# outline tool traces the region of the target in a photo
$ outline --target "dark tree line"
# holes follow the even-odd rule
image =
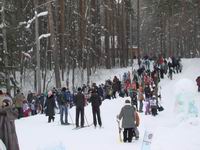
[[[36,53],[37,46],[36,37],[36,29],[39,35],[50,33],[49,37],[40,39],[40,66],[43,91],[48,87],[47,75],[49,70],[53,70],[55,77],[55,81],[56,87],[61,87],[61,81],[66,81],[66,84],[70,84],[74,87],[75,81],[76,69],[80,69],[80,75],[81,79],[90,82],[90,76],[98,68],[127,67],[133,59],[139,56],[150,55],[150,56],[162,54],[167,57],[172,56],[191,57],[195,57],[199,56],[200,40],[200,0],[139,0],[139,6],[137,7],[138,0],[26,0],[1,0],[1,6],[0,17],[1,21],[0,32],[0,71],[6,75],[16,78],[16,71],[20,72],[20,78],[19,82],[22,87],[26,77],[30,75],[30,69],[33,73],[34,79],[37,80],[36,72],[38,59]],[[35,11],[37,14],[47,11],[49,15],[38,17],[38,30],[33,20],[28,28],[26,23],[35,16]],[[6,83],[8,91],[11,88],[8,81]],[[34,86],[37,91],[37,83],[35,80]],[[72,79],[70,79],[70,73],[72,73]],[[139,44],[139,49],[136,48]]]

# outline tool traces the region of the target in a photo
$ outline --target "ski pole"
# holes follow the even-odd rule
[[[73,125],[74,125],[74,122],[71,115],[70,111],[68,111],[69,115]]]

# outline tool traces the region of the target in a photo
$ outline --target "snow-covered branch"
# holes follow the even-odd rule
[[[37,15],[37,17],[39,17],[48,15],[48,11],[44,11],[46,12],[42,12]]]
[[[0,25],[0,29],[4,28],[5,26],[6,28],[6,24],[5,23],[1,23]]]
[[[39,40],[43,38],[46,38],[50,36],[52,34],[49,33],[47,34],[43,34],[39,36]]]
[[[33,52],[33,48],[32,47],[29,51],[28,49],[28,53],[29,53]]]
[[[28,20],[26,28],[30,28],[31,23],[35,20],[35,15],[32,19]]]
[[[1,14],[4,10],[4,7],[2,5],[0,12]]]
[[[26,28],[30,28],[31,23],[36,19],[35,15],[32,19],[28,20]],[[44,11],[46,12],[42,12],[36,15],[38,16],[36,17],[46,16],[48,13],[48,11]],[[34,12],[36,13],[38,12]]]
[[[19,22],[19,26],[21,26],[27,24],[27,22],[25,21],[23,22]]]
[[[27,52],[22,52],[23,55],[28,58],[31,59],[31,58],[30,54],[26,53]]]

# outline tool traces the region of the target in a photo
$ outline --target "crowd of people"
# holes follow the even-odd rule
[[[182,73],[182,68],[181,59],[173,57],[168,61],[161,56],[154,62],[152,71],[150,65],[150,61],[148,57],[145,57],[137,70],[133,70],[131,75],[131,72],[124,73],[123,78],[123,89],[120,94],[122,96],[126,95],[130,97],[132,101],[126,100],[125,102],[125,106],[123,106],[117,118],[118,121],[122,120],[123,136],[123,142],[132,142],[133,136],[137,140],[139,137],[139,132],[137,127],[139,126],[138,112],[146,115],[150,115],[154,116],[158,115],[158,111],[162,111],[165,109],[161,105],[161,90],[159,86],[160,80],[166,76],[172,80],[174,73]]]
[[[124,142],[131,142],[134,135],[137,140],[139,137],[139,132],[137,128],[139,126],[138,119],[138,113],[143,113],[143,111],[145,115],[151,115],[156,116],[158,112],[163,110],[163,108],[160,104],[161,97],[159,85],[160,80],[166,76],[171,79],[173,78],[173,73],[180,73],[182,69],[181,59],[173,57],[169,60],[165,60],[161,55],[157,60],[154,60],[153,67],[151,67],[150,59],[146,57],[140,62],[139,68],[131,71],[125,72],[121,80],[116,76],[114,76],[113,80],[108,79],[103,83],[98,86],[95,82],[91,85],[84,85],[71,92],[68,87],[64,87],[60,89],[53,88],[46,93],[39,94],[29,91],[27,97],[19,90],[17,90],[17,94],[12,98],[9,93],[4,93],[0,90],[0,106],[13,106],[18,112],[16,117],[19,119],[22,117],[27,117],[31,115],[42,114],[46,114],[49,123],[55,120],[55,108],[59,109],[60,119],[61,125],[66,125],[75,124],[77,128],[85,126],[85,121],[84,107],[91,103],[92,108],[93,120],[93,124],[95,128],[97,126],[102,127],[102,123],[100,109],[101,104],[106,100],[111,100],[117,98],[117,92],[120,97],[130,97],[130,100],[126,99],[126,105],[122,109],[117,118],[118,120],[122,120]],[[75,123],[73,123],[71,118],[71,124],[68,118],[69,110],[72,106],[76,107]],[[137,114],[133,117],[128,113],[133,113]]]

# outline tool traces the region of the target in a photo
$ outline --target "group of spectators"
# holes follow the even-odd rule
[[[39,94],[29,91],[27,97],[19,90],[17,90],[17,94],[12,98],[9,93],[4,93],[0,90],[0,106],[4,107],[9,106],[13,106],[17,111],[17,118],[26,117],[31,115],[42,114],[46,114],[48,117],[48,121],[49,123],[55,120],[55,108],[59,110],[60,117],[60,121],[61,125],[66,125],[75,124],[77,128],[85,126],[86,117],[84,113],[84,107],[91,103],[92,108],[93,120],[93,124],[96,128],[97,125],[102,126],[102,122],[100,112],[100,106],[104,100],[111,100],[116,99],[117,95],[123,97],[130,96],[130,104],[127,100],[125,105],[131,105],[135,112],[143,113],[144,111],[145,115],[150,115],[156,116],[158,112],[163,110],[163,108],[160,104],[161,97],[159,85],[160,80],[166,76],[172,80],[172,73],[178,73],[182,71],[181,59],[173,57],[169,60],[165,60],[161,55],[157,60],[154,60],[153,67],[151,67],[150,59],[146,57],[141,61],[138,68],[131,71],[125,72],[121,80],[116,76],[114,76],[113,80],[109,79],[103,83],[98,85],[94,82],[91,86],[85,84],[79,87],[72,92],[66,87],[60,88],[62,89],[53,88],[46,93]],[[69,113],[69,109],[73,107],[74,105],[76,111],[75,120],[74,124],[72,117],[70,124],[68,117]],[[130,141],[132,140],[131,136],[128,136],[132,130],[126,129],[128,127],[124,126],[124,141]],[[139,138],[139,132],[138,135],[135,129],[134,131],[136,138]],[[120,112],[118,119],[122,119],[123,117]]]

